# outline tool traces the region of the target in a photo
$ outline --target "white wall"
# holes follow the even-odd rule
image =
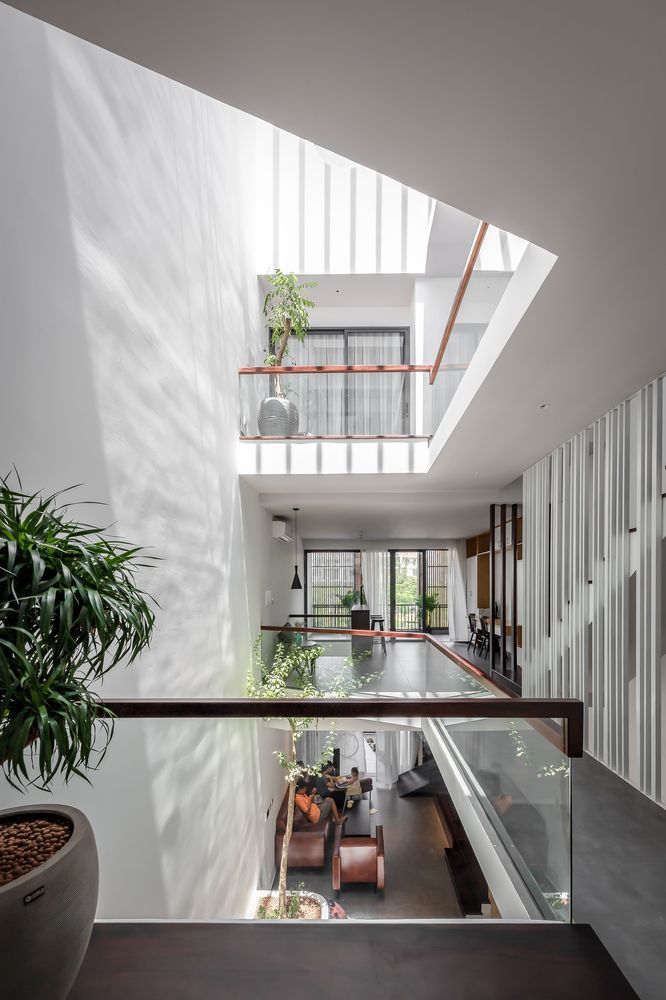
[[[402,327],[409,328],[411,321],[411,311],[409,306],[379,306],[375,307],[365,306],[323,306],[312,309],[310,313],[311,328],[331,328],[388,327]]]
[[[0,181],[3,391],[0,395],[0,469],[16,464],[27,488],[50,490],[82,482],[81,496],[110,504],[99,516],[120,535],[151,548],[162,561],[141,580],[160,603],[153,647],[130,670],[116,669],[103,688],[105,696],[194,697],[242,695],[262,609],[265,573],[279,569],[268,519],[250,488],[240,488],[236,467],[238,424],[237,366],[262,336],[256,279],[250,266],[248,164],[253,148],[246,116],[0,5],[0,120],[3,136]],[[80,783],[54,790],[54,798],[81,805],[93,820],[101,855],[100,917],[220,917],[244,912],[248,893],[270,868],[272,837],[262,816],[283,785],[262,723],[119,721],[113,745],[91,789]],[[43,792],[21,798],[2,788],[2,806],[45,798]]]

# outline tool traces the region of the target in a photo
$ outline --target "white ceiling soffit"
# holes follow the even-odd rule
[[[122,0],[96,5],[87,0],[36,0],[11,4],[115,52],[370,167],[555,253],[559,260],[459,424],[461,473],[470,477],[481,456],[493,452],[497,476],[505,454],[507,480],[666,368],[663,265],[666,131],[661,125],[666,84],[666,5],[663,1],[563,0],[553,3],[440,0],[369,0],[316,5],[306,0],[223,2],[219,0]]]
[[[479,489],[457,492],[416,491],[404,486],[396,492],[371,492],[372,484],[351,493],[310,492],[307,487],[301,493],[297,487],[287,495],[268,491],[260,494],[260,502],[271,514],[290,518],[293,506],[299,506],[299,538],[323,540],[355,540],[361,531],[366,542],[377,539],[399,541],[467,537],[488,529],[489,503],[498,502],[509,504],[522,501],[522,484],[520,480],[500,491]]]

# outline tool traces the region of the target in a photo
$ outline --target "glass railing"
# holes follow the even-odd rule
[[[308,368],[293,366],[286,367],[276,374],[263,369],[242,369],[239,377],[240,389],[240,433],[242,438],[355,438],[428,436],[429,430],[425,429],[423,402],[429,372],[411,366],[395,366],[393,371],[386,366]]]
[[[339,701],[295,702],[111,702],[119,717],[113,742],[93,787],[60,793],[58,798],[74,796],[95,825],[101,868],[98,918],[264,919],[275,905],[289,806],[289,787],[279,753],[290,758],[296,713],[309,713],[294,747],[307,784],[294,808],[293,832],[288,847],[287,888],[311,915],[405,920],[493,916],[509,919],[571,919],[570,784],[567,757],[525,719],[484,718],[489,706],[505,706],[501,700],[474,698],[474,715],[466,693],[447,702],[385,699],[360,690]],[[316,773],[322,759],[335,761],[330,782]]]
[[[505,853],[507,866],[521,882],[544,918],[569,921],[571,917],[571,762],[558,744],[560,724],[543,719],[538,725],[519,719],[498,719],[471,718],[439,720],[436,724],[447,745],[450,766],[457,771],[459,780],[469,793],[469,801],[482,811],[497,838],[497,846]]]

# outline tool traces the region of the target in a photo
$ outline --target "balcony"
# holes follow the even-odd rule
[[[348,920],[292,921],[253,920],[252,902],[238,896],[230,922],[98,923],[72,998],[158,995],[164,1000],[189,995],[203,998],[218,995],[221,982],[229,995],[274,997],[276,979],[281,990],[298,996],[304,974],[328,997],[344,989],[389,997],[432,997],[432,982],[446,980],[451,996],[529,997],[537,980],[540,996],[555,999],[587,989],[620,998],[635,996],[589,927],[572,923],[570,795],[572,760],[582,753],[582,705],[574,701],[526,701],[507,697],[430,636],[410,645],[422,668],[419,689],[391,693],[389,677],[376,678],[367,692],[342,701],[123,701],[109,702],[119,717],[117,740],[128,740],[141,719],[148,753],[166,753],[173,725],[199,731],[200,759],[180,761],[179,767],[191,770],[192,784],[208,779],[201,767],[214,746],[224,746],[231,766],[224,780],[238,786],[238,812],[226,822],[249,824],[244,854],[224,861],[239,871],[256,864],[249,818],[256,806],[244,792],[250,781],[260,803],[272,793],[252,771],[255,754],[282,745],[288,730],[284,716],[312,718],[300,750],[308,760],[319,738],[334,727],[343,770],[354,761],[373,781],[372,802],[357,802],[358,821],[368,823],[368,833],[356,833],[348,843],[383,832],[385,880],[379,893],[348,871],[338,899]],[[191,856],[191,888],[213,899],[218,892],[227,914],[235,885],[212,876],[225,852],[224,827],[210,831],[210,859]],[[346,839],[343,831],[324,847],[321,867],[289,868],[289,887],[333,898],[330,852]],[[272,856],[278,800],[259,820]],[[410,768],[393,781],[397,745],[407,748]],[[274,862],[258,878],[259,895],[272,889]],[[345,959],[330,962],[322,975],[320,956],[324,949]],[[324,672],[334,666],[324,655],[316,669]],[[483,913],[494,919],[469,921],[460,918]],[[137,873],[137,894],[150,873]],[[269,643],[275,630],[266,627],[263,638]],[[501,978],[497,976],[499,953],[503,954]],[[470,890],[473,858],[476,883]],[[308,632],[326,639],[327,630]]]

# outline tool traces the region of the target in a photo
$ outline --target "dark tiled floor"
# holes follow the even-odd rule
[[[442,829],[432,801],[429,797],[399,798],[395,789],[374,789],[373,804],[379,811],[371,818],[384,826],[386,888],[383,896],[375,893],[370,885],[345,886],[340,895],[340,902],[351,918],[457,918],[461,915],[445,856]],[[328,849],[327,863],[324,871],[305,869],[291,870],[287,885],[293,889],[303,884],[306,889],[320,893],[328,899],[332,898],[330,853],[332,846],[332,837]]]

